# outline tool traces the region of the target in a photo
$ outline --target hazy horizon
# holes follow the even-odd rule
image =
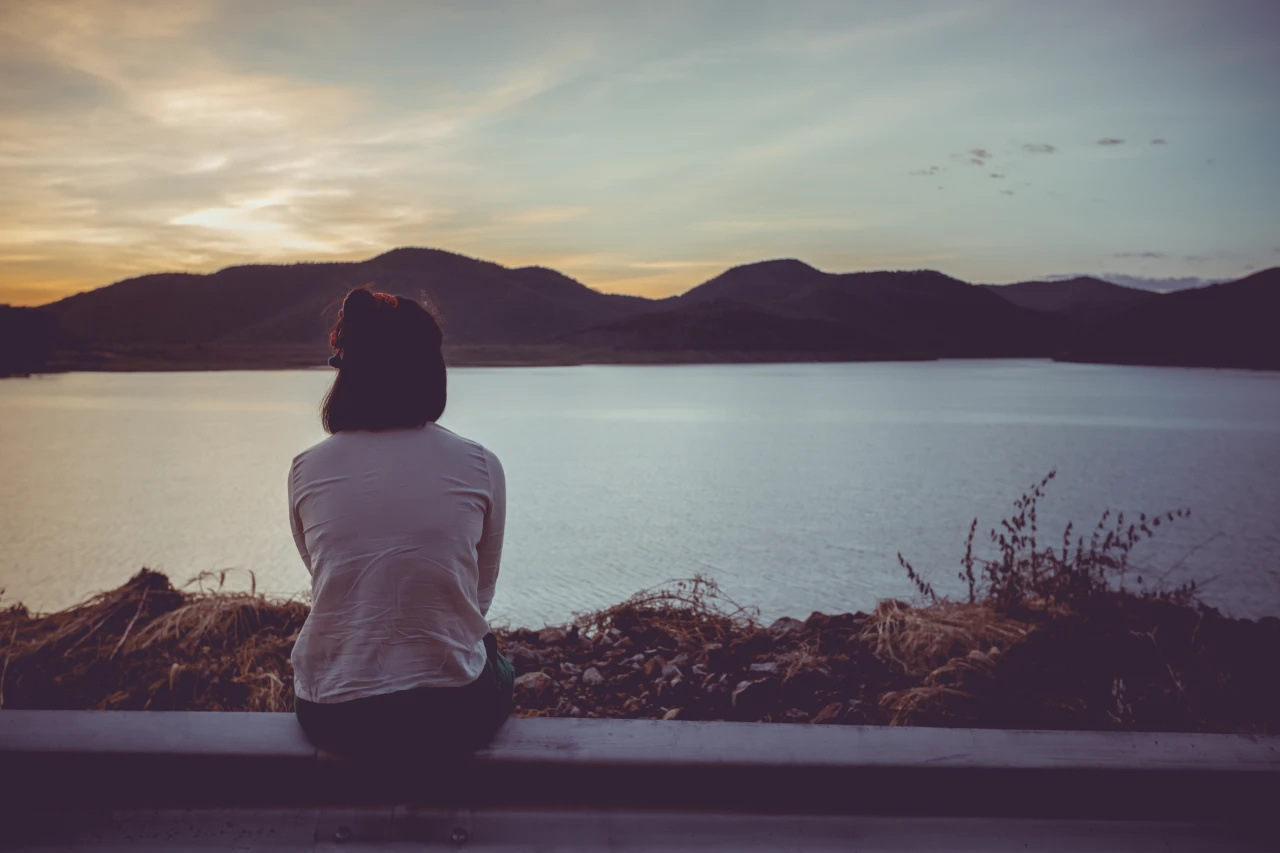
[[[550,266],[596,289],[658,297],[684,291],[734,265],[791,256],[828,271],[932,268],[976,284],[1042,279],[1076,272],[1163,289],[1180,282],[1234,279],[1279,263],[1280,177],[1271,153],[1280,114],[1268,80],[1280,79],[1279,6],[1259,0],[1042,4],[985,1],[836,3],[348,3],[136,2],[84,1],[0,5],[0,114],[7,131],[0,143],[0,303],[40,304],[136,275],[164,271],[210,272],[234,264],[362,260],[401,245],[428,245],[513,266]]]

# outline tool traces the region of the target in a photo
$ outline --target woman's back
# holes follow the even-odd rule
[[[474,681],[485,667],[486,616],[496,583],[505,519],[505,479],[497,458],[484,447],[429,422],[420,428],[339,431],[295,458],[289,479],[294,538],[313,579],[313,608],[293,651],[296,695],[311,702],[332,703],[421,687],[461,687]]]

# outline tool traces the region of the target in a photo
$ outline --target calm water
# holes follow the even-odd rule
[[[1055,532],[1069,518],[1090,526],[1108,506],[1133,512],[1191,506],[1194,515],[1135,554],[1148,572],[1207,580],[1205,599],[1238,615],[1280,614],[1280,374],[1005,361],[826,365],[454,369],[444,426],[488,444],[505,462],[511,500],[506,552],[493,618],[532,626],[617,600],[643,587],[699,572],[714,577],[738,601],[758,605],[766,616],[866,608],[883,596],[907,597],[912,591],[896,564],[897,551],[951,590],[969,521],[977,514],[982,531],[999,520],[1024,487],[1054,467],[1060,469],[1042,513]],[[205,569],[238,568],[256,572],[259,590],[299,594],[308,585],[286,523],[285,475],[292,455],[323,437],[315,413],[329,371],[143,374],[76,374],[0,381],[0,467],[8,482],[0,497],[0,582],[5,600],[51,610],[121,582],[142,565],[161,569],[180,582]]]

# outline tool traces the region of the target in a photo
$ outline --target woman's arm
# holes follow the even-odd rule
[[[502,552],[506,512],[506,491],[505,474],[501,464],[495,455],[486,450],[485,459],[490,485],[490,502],[485,516],[482,535],[477,545],[478,568],[479,572],[478,601],[481,613],[486,616],[494,596]]]
[[[297,461],[296,457],[291,465],[288,480],[288,496],[290,525],[294,541],[301,558],[309,574],[313,574],[310,557],[306,545],[300,518],[298,514],[295,492],[295,484]]]

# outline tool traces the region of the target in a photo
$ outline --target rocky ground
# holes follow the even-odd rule
[[[904,682],[902,675],[880,661],[860,639],[871,617],[864,613],[829,616],[817,613],[804,621],[784,617],[765,629],[718,631],[715,640],[673,632],[636,614],[636,618],[617,618],[607,629],[590,636],[577,626],[503,632],[504,653],[516,665],[518,714],[529,715],[836,723],[871,723],[888,722],[876,699]]]
[[[784,617],[765,627],[703,579],[652,590],[568,625],[538,629],[498,629],[501,648],[516,667],[516,715],[819,723],[1277,733],[1280,729],[1280,619],[1234,620],[1205,607],[1123,594],[1107,595],[1073,607],[1024,607],[1014,614],[983,603],[937,602],[919,607],[886,600],[873,613],[813,614],[803,621]],[[176,591],[164,575],[144,570],[126,584],[63,612],[38,616],[17,605],[0,612],[0,707],[183,710],[291,710],[293,697],[288,655],[308,612],[302,601],[273,601],[248,593]]]

